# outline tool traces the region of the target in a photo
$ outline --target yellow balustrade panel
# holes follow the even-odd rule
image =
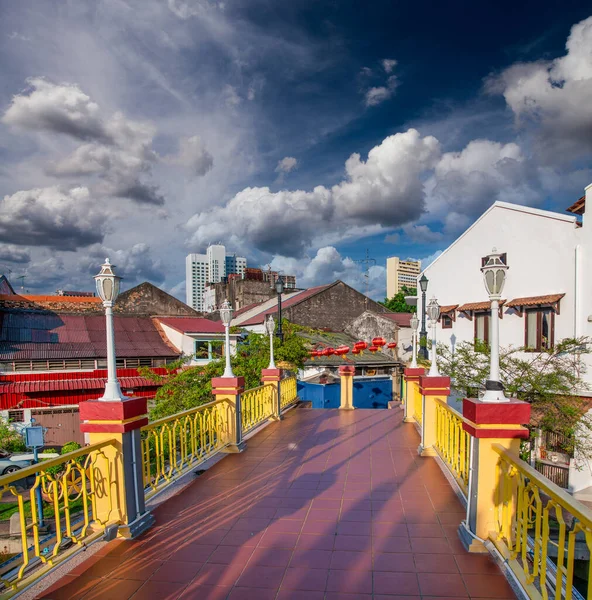
[[[531,598],[553,599],[581,597],[592,598],[592,564],[589,560],[592,550],[592,511],[550,481],[517,456],[496,444],[493,449],[499,456],[497,467],[497,488],[494,492],[495,528],[490,537]],[[587,556],[587,562],[577,560]]]
[[[411,387],[411,392],[413,395],[413,417],[418,424],[421,425],[423,418],[423,398],[420,392],[418,382],[412,382],[414,383]]]
[[[276,393],[276,388],[272,385],[268,384],[245,391],[241,396],[241,417],[242,433],[244,435],[271,417],[275,413]]]
[[[281,380],[280,384],[281,390],[280,392],[281,396],[281,409],[285,408],[292,404],[298,400],[297,391],[297,378],[293,376]]]
[[[41,462],[0,478],[1,507],[7,526],[10,515],[18,515],[19,531],[18,536],[5,543],[0,569],[0,598],[8,598],[18,593],[82,546],[103,535],[106,527],[121,522],[117,505],[119,478],[115,471],[120,449],[119,444],[113,440],[108,440]],[[38,504],[41,494],[41,508]]]
[[[229,429],[233,412],[227,400],[217,400],[198,407],[150,423],[141,429],[143,462],[143,476],[146,498],[150,497],[174,480],[182,476],[188,471],[211,457],[227,445]]]
[[[462,424],[464,420],[463,416],[441,400],[436,399],[436,441],[435,448],[445,464],[454,476],[466,496],[468,489],[470,462],[470,434],[462,429]]]

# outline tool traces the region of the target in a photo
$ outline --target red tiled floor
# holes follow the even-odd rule
[[[141,538],[130,542],[115,541],[40,596],[48,600],[95,600],[98,590],[115,599],[246,600],[371,600],[435,598],[513,598],[512,591],[491,558],[466,554],[456,533],[464,511],[434,460],[417,456],[419,438],[413,424],[403,424],[400,410],[358,410],[351,412],[297,409],[289,412],[284,420],[270,425],[248,441],[246,452],[227,456],[175,496],[156,509],[156,525]]]

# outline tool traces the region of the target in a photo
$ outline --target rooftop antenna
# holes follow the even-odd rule
[[[23,276],[16,277],[16,279],[20,279],[21,281],[21,292],[24,292],[24,281],[26,277],[25,275],[21,275]]]
[[[369,257],[369,251],[367,247],[366,254],[365,258],[356,260],[354,262],[361,264],[366,266],[364,273],[365,283],[365,294],[367,298],[369,291],[369,270],[371,265],[376,265],[376,260]]]

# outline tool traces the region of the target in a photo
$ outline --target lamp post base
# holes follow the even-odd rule
[[[487,380],[485,386],[485,392],[481,400],[482,402],[493,403],[503,403],[510,402],[510,399],[506,398],[504,394],[504,387],[499,381]]]

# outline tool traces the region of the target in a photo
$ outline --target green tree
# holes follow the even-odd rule
[[[142,376],[161,384],[155,398],[155,404],[150,413],[150,419],[154,420],[178,413],[212,401],[211,378],[222,376],[225,366],[224,358],[214,360],[206,365],[186,367],[190,357],[185,357],[174,363],[168,364],[166,375],[159,375],[146,366],[138,370]],[[269,336],[249,332],[245,339],[238,343],[236,355],[231,358],[232,369],[235,375],[244,377],[246,390],[260,385],[261,370],[269,365]],[[293,369],[301,368],[308,355],[308,342],[297,334],[298,327],[283,319],[284,342],[282,343],[276,338],[274,342],[275,361],[288,363]]]
[[[0,449],[10,453],[26,451],[26,447],[22,435],[12,427],[8,421],[0,418]]]
[[[583,356],[589,353],[589,340],[585,338],[571,339],[560,340],[553,349],[536,352],[525,352],[525,348],[500,348],[500,376],[505,388],[505,394],[531,403],[533,417],[542,429],[560,434],[569,439],[565,451],[572,455],[576,448],[581,456],[592,457],[592,443],[582,443],[588,436],[582,430],[592,430],[592,422],[585,415],[579,395],[588,388],[581,376],[585,369]],[[453,351],[446,345],[438,344],[438,365],[441,373],[450,377],[454,388],[457,392],[468,397],[476,397],[489,376],[490,350],[488,343],[479,342],[460,342]],[[579,429],[580,435],[575,435]]]
[[[405,296],[416,296],[417,293],[416,288],[409,288],[406,286],[402,286],[401,290],[391,298],[386,298],[381,304],[393,312],[402,313],[414,313],[417,308],[406,303]]]

